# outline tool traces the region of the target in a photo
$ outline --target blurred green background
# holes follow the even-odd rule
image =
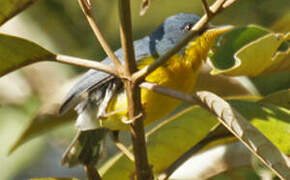
[[[65,93],[72,85],[73,79],[87,69],[52,63],[40,63],[24,68],[19,71],[11,73],[0,80],[0,180],[13,180],[26,179],[31,177],[72,176],[81,178],[85,177],[81,168],[70,169],[60,166],[59,162],[63,152],[75,133],[72,122],[24,145],[7,158],[7,153],[9,148],[29,123],[31,119],[39,109],[47,104],[58,102],[63,98]],[[55,52],[68,55],[99,60],[103,59],[105,55],[89,27],[86,20],[78,6],[77,1],[41,0],[27,10],[11,20],[0,28],[0,32],[8,33],[27,38]],[[290,32],[290,0],[241,0],[232,7],[216,17],[212,23],[220,25],[225,24],[241,25],[256,24],[269,28],[277,32]],[[132,4],[132,8],[134,39],[139,39],[154,30],[167,16],[182,12],[193,13],[203,15],[200,0],[153,0],[148,12],[143,16],[139,16],[141,0],[134,0]],[[116,0],[99,0],[94,2],[96,17],[105,36],[115,50],[120,46],[118,19],[118,5]],[[278,74],[274,74],[263,77],[254,78],[253,81],[258,85],[260,93],[264,95],[279,89],[290,88],[290,82],[289,71]],[[260,179],[251,171],[243,169],[239,173],[239,179]],[[224,92],[216,90],[218,94],[227,96],[248,93],[242,90],[231,90]],[[270,85],[278,79],[283,82],[281,86]],[[266,78],[270,81],[268,85],[260,83],[262,78]],[[207,85],[201,84],[199,88],[205,89]],[[106,154],[107,158],[114,150]],[[216,82],[208,80],[211,85]],[[228,175],[227,179],[233,179]]]

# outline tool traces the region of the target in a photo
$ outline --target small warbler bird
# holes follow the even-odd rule
[[[125,130],[129,128],[129,125],[123,122],[129,120],[127,116],[127,100],[123,85],[121,80],[109,74],[91,69],[86,73],[83,76],[69,92],[60,110],[61,115],[77,104],[76,109],[79,115],[77,119],[76,126],[80,131],[85,131],[103,127],[112,130]],[[158,68],[146,77],[146,81],[158,84],[169,88],[187,93],[192,93],[201,65],[206,59],[211,46],[218,36],[232,29],[232,26],[222,26],[216,27],[208,25],[185,47],[172,57],[163,65]],[[181,13],[167,18],[158,28],[149,35],[139,40],[134,41],[135,58],[139,69],[143,68],[154,62],[157,58],[163,55],[172,48],[186,36],[194,25],[201,18],[196,15]],[[162,95],[146,89],[141,89],[141,102],[145,113],[144,124],[147,125],[164,117],[174,110],[181,102],[181,101]],[[123,49],[118,49],[115,53],[118,58],[123,61]],[[107,57],[101,63],[112,64],[111,60]]]

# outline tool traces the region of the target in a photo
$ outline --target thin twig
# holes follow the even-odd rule
[[[154,83],[146,82],[144,82],[140,84],[140,87],[143,88],[156,92],[166,95],[173,98],[181,100],[188,103],[196,104],[200,104],[200,102],[195,99],[192,95],[186,94],[182,92],[178,91],[162,86],[159,85]]]
[[[125,145],[118,141],[118,142],[116,141],[114,142],[117,148],[123,153],[124,153],[124,154],[130,161],[135,162],[135,160],[134,156],[128,149]]]
[[[118,149],[122,152],[124,153],[124,154],[130,161],[135,162],[134,156],[128,149],[125,145],[120,142],[119,137],[119,131],[113,131],[112,133],[112,137],[113,141]]]
[[[113,62],[114,63],[116,67],[120,67],[121,63],[120,61],[114,53],[110,46],[109,46],[102,33],[99,27],[95,18],[94,17],[92,10],[92,6],[90,0],[78,0],[80,6],[89,23],[90,26],[98,40],[106,53]],[[116,69],[119,70],[121,70],[121,68]]]
[[[208,17],[209,17],[213,14],[212,13],[208,5],[207,0],[202,0],[202,2],[203,8]]]
[[[219,13],[225,9],[229,7],[239,0],[235,0],[225,7],[224,9],[223,6],[224,5],[226,0],[217,0],[210,8],[210,12],[211,10],[212,14],[209,18],[207,14],[206,14],[193,26],[190,33],[180,42],[174,47],[162,56],[158,58],[155,62],[144,68],[133,74],[133,80],[137,82],[139,82],[145,79],[145,77],[167,61],[170,58],[175,54],[183,47],[194,38],[194,36],[206,26],[209,21],[213,18]],[[229,0],[232,1],[233,1],[233,0]]]
[[[88,180],[102,180],[101,176],[100,175],[95,167],[91,165],[84,165],[84,168],[87,174]]]
[[[153,175],[152,170],[149,164],[146,147],[144,126],[143,121],[143,116],[139,117],[130,124],[130,128],[132,141],[135,160],[136,175],[138,180],[153,180]],[[138,70],[137,69],[135,58],[133,42],[132,35],[132,30],[130,6],[130,0],[119,0],[120,26],[121,39],[122,47],[124,51],[125,69],[125,74],[129,77]],[[137,117],[141,112],[142,114],[141,95],[140,89],[134,82],[126,80],[122,80],[125,86],[127,98],[128,106],[128,118],[133,119]]]
[[[113,75],[117,77],[118,77],[118,74],[115,68],[111,66],[98,62],[93,60],[89,60],[75,57],[63,55],[57,55],[55,58],[56,61],[63,63],[75,65],[88,68],[94,69],[108,73]]]

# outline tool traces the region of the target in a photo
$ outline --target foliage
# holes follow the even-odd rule
[[[262,16],[273,13],[261,6],[261,12],[254,20],[259,24],[267,27],[252,25],[252,21],[244,23],[247,13],[244,7],[249,6],[248,11],[255,11],[256,6],[250,6],[250,2],[240,2],[235,9],[244,13],[245,17],[237,17],[237,24],[242,25],[219,37],[212,49],[210,56],[210,73],[206,72],[208,88],[214,87],[214,92],[220,89],[232,97],[226,99],[230,107],[243,116],[236,119],[244,118],[250,122],[247,127],[251,126],[250,123],[260,131],[253,129],[239,140],[252,145],[252,149],[258,148],[256,156],[266,161],[277,162],[284,162],[279,153],[274,155],[265,150],[260,150],[261,144],[255,144],[260,132],[284,154],[290,155],[289,133],[290,125],[290,85],[289,75],[290,69],[290,34],[285,27],[289,21],[289,14],[284,16],[279,23],[279,17],[283,15],[283,2],[287,8],[290,2],[282,0],[273,4],[281,9],[270,23],[264,22]],[[205,110],[202,104],[181,106],[171,115],[147,132],[147,147],[149,160],[155,174],[161,174],[180,157],[192,148],[198,146],[200,142],[206,139],[212,134],[218,135],[221,126],[219,122],[220,117],[213,112]],[[95,49],[102,49],[93,44],[92,38],[81,36],[90,32],[85,26],[80,14],[65,11],[76,11],[72,3],[54,1],[40,1],[37,8],[28,9],[24,17],[40,24],[44,23],[49,25],[42,30],[47,33],[59,51],[67,51],[71,54],[85,54],[90,57],[99,58],[105,55],[101,53],[95,54]],[[38,102],[28,100],[19,106],[15,104],[0,106],[2,129],[0,133],[0,138],[6,151],[13,152],[28,141],[60,127],[64,127],[76,117],[76,113],[72,110],[62,117],[57,114],[58,105],[52,104],[50,108],[42,107],[42,112],[35,115],[35,110],[30,110],[29,106],[39,106]],[[12,35],[0,33],[0,76],[11,76],[8,73],[33,63],[48,61],[57,61],[58,51],[51,51],[32,41]],[[100,171],[104,179],[128,179],[134,176],[134,164],[123,153],[117,153],[100,166]],[[7,172],[0,175],[0,179],[8,179],[16,172],[21,171],[22,164],[31,163],[40,155],[45,144],[41,139],[31,144],[25,145],[8,158],[3,159],[5,163],[13,160],[17,161],[16,165]],[[144,28],[144,23],[139,20],[151,15],[155,12],[162,12],[161,6],[153,1],[143,0],[140,8],[140,3],[133,2],[133,21],[137,26],[134,36],[138,37],[144,34],[148,34],[148,29]],[[26,1],[21,0],[10,1],[0,0],[0,25],[5,24],[9,19],[36,2],[36,0]],[[117,47],[115,38],[118,34],[113,26],[116,22],[113,11],[117,3],[109,2],[96,2],[95,6],[105,7],[107,8],[99,8],[98,17],[102,18],[105,10],[110,8],[112,12],[107,22],[103,21],[99,23],[106,28],[105,35],[115,42],[113,46]],[[196,152],[207,151],[217,146],[239,141],[227,131],[229,130],[223,129],[220,137],[211,139]],[[14,126],[18,128],[24,123],[19,120],[9,121],[12,119],[31,119],[23,132],[10,148],[5,148],[12,143],[5,138],[11,131],[15,131]],[[238,83],[237,90],[244,86],[247,92],[238,95],[233,89],[220,87],[219,81],[212,83],[211,79],[215,76],[225,78],[222,85],[231,87]],[[50,19],[43,16],[34,16],[38,8],[46,11],[55,17]],[[228,13],[235,14],[239,12],[224,12],[218,22],[229,23]],[[278,170],[278,176],[281,171],[284,177],[288,177],[287,170],[280,166],[275,166],[273,170]],[[247,83],[252,85],[248,87],[244,81],[233,81],[236,76],[248,76]],[[151,19],[149,28],[153,27],[159,21],[159,17]],[[190,1],[182,3],[170,3],[174,5],[184,7]],[[250,87],[254,89],[261,94],[251,94]],[[41,178],[49,180],[74,178]],[[27,81],[32,85],[33,81],[26,76]],[[36,94],[34,98],[40,100],[41,96]],[[134,15],[139,13],[146,16],[140,17]],[[195,6],[196,11],[200,11],[200,6]],[[216,105],[214,101],[211,108],[215,109]],[[222,102],[217,100],[219,109]],[[0,156],[4,155],[5,151],[1,151]],[[70,132],[64,136],[72,136]],[[63,26],[50,25],[55,23]],[[63,8],[70,6],[70,10]],[[24,152],[23,157],[18,154]],[[25,77],[25,68],[22,73]],[[271,28],[268,24],[274,24]],[[67,45],[65,39],[69,39]],[[61,91],[55,91],[56,95]],[[2,104],[0,91],[0,103]],[[58,97],[57,103],[61,103]],[[233,125],[230,129],[236,129]],[[72,13],[69,18],[68,13]],[[33,91],[37,91],[36,86]]]

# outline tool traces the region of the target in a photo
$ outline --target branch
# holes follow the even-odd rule
[[[186,94],[182,92],[178,91],[162,86],[159,85],[154,83],[146,82],[144,82],[140,84],[140,87],[143,88],[156,92],[166,95],[173,98],[181,100],[188,103],[199,104],[199,101],[195,100],[192,95]]]
[[[205,12],[208,17],[212,16],[212,13],[208,5],[207,0],[202,0],[202,2],[203,8]]]
[[[70,64],[78,66],[83,67],[94,69],[108,73],[113,75],[117,77],[119,77],[119,75],[115,68],[105,64],[92,60],[83,59],[75,57],[63,55],[57,55],[55,59],[57,61],[63,63]]]
[[[102,179],[100,175],[94,166],[88,165],[84,165],[84,168],[87,174],[88,180],[100,180]]]
[[[134,82],[126,80],[122,80],[125,86],[127,98],[128,106],[128,119],[135,119],[130,125],[131,136],[132,140],[135,159],[135,164],[137,179],[140,180],[153,180],[153,174],[150,166],[148,160],[146,147],[144,126],[143,121],[143,116],[138,115],[142,114],[141,95],[140,89]],[[132,36],[132,29],[130,7],[130,0],[119,0],[120,26],[121,39],[122,47],[124,51],[125,69],[125,73],[127,77],[131,77],[133,73],[137,71],[137,68],[135,59],[133,43]]]
[[[120,61],[114,53],[110,46],[108,44],[101,32],[96,20],[93,15],[92,9],[92,5],[90,1],[91,0],[78,0],[80,6],[89,23],[90,26],[98,40],[106,53],[113,62],[114,63],[116,67],[120,67],[121,63]],[[118,70],[122,70],[120,69],[115,69]]]
[[[183,47],[194,38],[194,36],[204,28],[210,20],[216,16],[216,15],[232,5],[239,0],[228,0],[232,3],[227,3],[227,6],[223,7],[224,3],[225,5],[225,0],[218,0],[209,8],[211,12],[211,16],[210,16],[206,13],[192,28],[190,33],[180,42],[174,47],[162,56],[158,58],[155,62],[144,68],[133,74],[133,80],[137,82],[139,82],[145,79],[145,77],[167,61],[170,58],[175,54]]]

